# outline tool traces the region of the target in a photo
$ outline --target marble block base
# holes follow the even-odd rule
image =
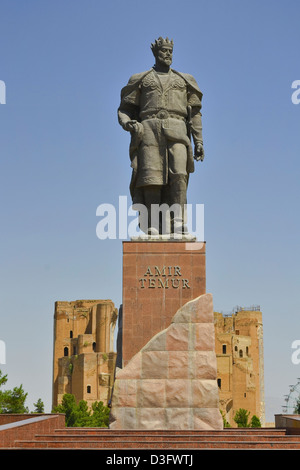
[[[215,341],[213,307],[212,294],[204,294],[182,306],[176,313],[168,327],[157,334],[136,354],[132,358],[124,368],[117,370],[114,388],[110,418],[110,428],[118,430],[125,429],[164,430],[173,429],[186,430],[203,429],[208,430],[223,429],[223,422],[219,409],[219,399],[217,381],[217,365],[215,351]]]

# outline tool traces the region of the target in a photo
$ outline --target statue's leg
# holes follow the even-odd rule
[[[148,186],[144,186],[143,188],[144,202],[148,212],[148,235],[158,235],[160,232],[160,224],[158,219],[154,217],[153,219],[151,216],[151,209],[152,205],[157,204],[155,205],[160,205],[161,201],[161,197],[162,185],[150,185]]]
[[[170,208],[175,207],[175,209],[173,212],[173,217],[171,221],[172,233],[186,233],[186,228],[185,224],[186,220],[186,198],[187,180],[187,176],[183,175],[172,175],[169,180],[170,195],[169,198],[170,204]]]
[[[187,192],[187,183],[188,177],[186,169],[187,155],[186,145],[175,143],[169,146],[169,184],[168,182],[169,193],[168,198],[170,207],[178,207],[181,209],[174,212],[174,216],[172,222],[172,232],[177,233],[185,233],[186,229],[185,224],[186,220],[185,207],[187,200],[186,196]]]

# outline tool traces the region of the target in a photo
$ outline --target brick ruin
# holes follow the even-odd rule
[[[106,406],[110,398],[113,384],[116,358],[116,352],[114,352],[114,332],[118,316],[118,311],[111,300],[79,300],[70,302],[60,301],[55,302],[54,326],[53,387],[53,407],[60,403],[64,393],[72,393],[77,401],[84,400],[90,405],[96,401],[102,401]]]

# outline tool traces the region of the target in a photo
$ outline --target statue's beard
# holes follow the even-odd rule
[[[167,66],[169,67],[172,63],[172,59],[163,59],[165,60],[161,60],[160,59],[159,64],[163,66]]]

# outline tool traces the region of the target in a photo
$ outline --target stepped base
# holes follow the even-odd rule
[[[45,414],[37,417],[26,415],[2,415],[2,426],[0,421],[0,450],[9,449],[47,449],[51,450],[96,449],[109,451],[130,449],[135,450],[167,450],[171,453],[172,449],[177,451],[187,449],[193,450],[210,449],[237,450],[253,449],[262,450],[272,449],[281,450],[300,449],[300,435],[288,435],[289,428],[229,428],[211,431],[203,430],[191,430],[187,431],[173,430],[164,431],[154,430],[112,430],[105,428],[65,428],[65,415],[49,415]]]
[[[255,429],[227,429],[220,431],[116,431],[92,428],[68,428],[58,430],[48,435],[36,435],[35,439],[15,441],[15,448],[24,449],[102,449],[119,450],[132,449],[139,450],[154,449],[158,450],[185,449],[193,450],[202,449],[239,449],[243,450],[252,449],[262,450],[275,449],[300,449],[300,436],[294,436],[286,435],[285,430],[269,428]]]

